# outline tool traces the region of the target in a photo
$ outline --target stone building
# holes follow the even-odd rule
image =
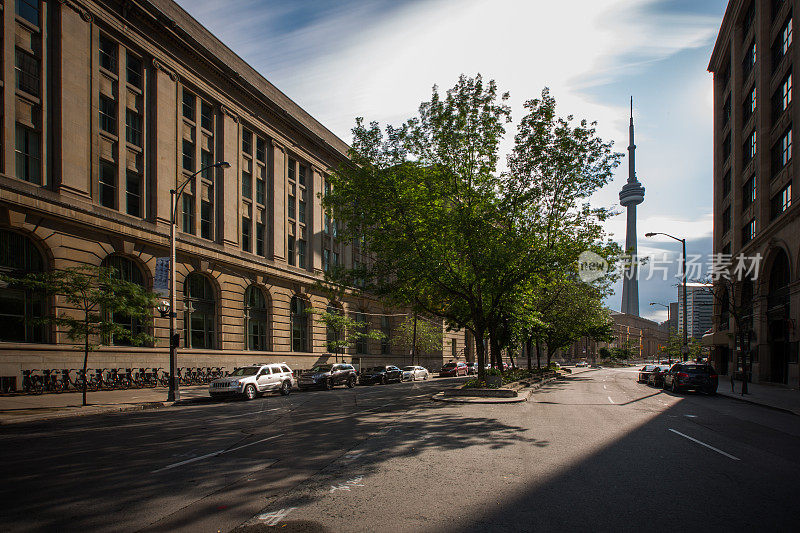
[[[728,4],[708,68],[714,74],[714,224],[713,245],[715,254],[761,258],[758,271],[739,283],[740,304],[750,331],[745,333],[750,342],[742,349],[747,355],[746,365],[754,380],[790,384],[797,387],[800,379],[798,368],[798,312],[800,304],[800,235],[793,183],[800,169],[794,166],[792,145],[793,123],[800,120],[800,109],[793,101],[793,72],[800,67],[800,55],[793,43],[793,12],[800,7],[799,0],[732,0]],[[719,373],[725,374],[734,369],[730,362],[736,361],[734,321],[721,297],[714,308],[713,333],[703,340],[713,346],[712,357]]]
[[[320,203],[329,170],[347,161],[347,145],[269,82],[172,1],[15,0],[3,2],[2,80],[3,86],[0,162],[0,270],[28,272],[82,265],[113,265],[127,279],[153,290],[159,258],[169,257],[170,191],[189,180],[177,207],[176,309],[181,340],[177,366],[232,366],[255,361],[282,360],[302,369],[327,358],[325,325],[305,311],[334,304],[390,336],[404,314],[356,292],[344,302],[330,302],[312,286],[332,264],[350,265],[367,260],[358,244],[338,239],[336,224],[324,216]],[[18,377],[23,368],[77,368],[82,358],[61,330],[33,325],[30,319],[46,313],[70,311],[60,297],[48,301],[5,286],[0,287],[0,376]],[[137,325],[151,330],[159,342],[153,347],[102,346],[90,356],[90,367],[168,367],[168,319],[156,317],[151,324]],[[369,341],[351,349],[346,360],[403,363],[407,353],[389,342]],[[445,358],[465,358],[464,335],[444,331],[443,353],[431,354],[422,363],[436,367]],[[206,169],[210,164],[226,160],[231,167]]]
[[[601,348],[620,348],[629,347],[635,355],[635,359],[658,359],[662,346],[667,346],[668,336],[666,327],[653,321],[634,315],[613,311],[609,311],[613,324],[613,339],[610,343],[596,342],[587,338],[582,338],[562,352],[563,359],[568,362],[574,362],[582,360],[593,361]]]

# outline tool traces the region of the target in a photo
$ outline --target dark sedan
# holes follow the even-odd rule
[[[387,365],[385,366],[381,366],[365,368],[361,373],[359,379],[359,383],[363,385],[379,383],[384,384],[394,381],[398,382],[402,382],[403,372],[398,367],[391,365]]]
[[[638,383],[647,383],[651,373],[657,368],[657,365],[652,364],[650,365],[646,365],[639,370],[638,377]]]
[[[682,390],[694,390],[704,392],[708,394],[715,394],[718,386],[718,375],[712,366],[705,364],[681,363],[676,363],[669,371],[664,374],[664,379],[663,388],[668,389],[676,393]]]

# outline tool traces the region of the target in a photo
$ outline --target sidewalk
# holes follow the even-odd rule
[[[793,413],[800,416],[800,390],[783,385],[773,384],[748,383],[748,394],[742,396],[741,391],[742,382],[735,380],[735,392],[731,393],[730,380],[725,376],[720,376],[717,393],[724,396],[750,403]]]
[[[104,391],[87,392],[87,406],[82,406],[82,396],[80,392],[48,393],[37,395],[20,395],[0,396],[0,425],[103,413],[161,408],[171,406],[173,402],[166,402],[167,388],[150,388]],[[198,401],[209,398],[206,385],[180,387],[180,403]]]

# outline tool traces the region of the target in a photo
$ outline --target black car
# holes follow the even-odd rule
[[[657,367],[657,365],[652,364],[643,366],[638,373],[638,383],[647,383],[651,372],[653,372]]]
[[[298,389],[304,390],[311,388],[322,388],[328,390],[338,385],[345,385],[350,388],[354,387],[357,381],[357,377],[355,369],[351,364],[330,364],[318,365],[307,371],[302,372],[298,380]]]
[[[663,387],[664,375],[669,371],[670,367],[669,365],[656,365],[655,369],[651,371],[647,379],[647,384],[651,386],[658,387]]]
[[[672,390],[672,392],[677,392],[690,389],[707,393],[708,394],[715,394],[718,386],[718,377],[716,372],[712,366],[706,364],[686,363],[676,363],[669,371],[664,374],[664,379],[663,388]]]
[[[384,384],[388,383],[392,381],[401,382],[402,380],[403,372],[398,367],[391,365],[387,365],[383,366],[379,366],[366,368],[362,370],[359,379],[359,383],[363,385],[379,383]]]

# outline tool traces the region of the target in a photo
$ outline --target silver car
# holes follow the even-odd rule
[[[422,380],[428,380],[430,376],[428,370],[423,367],[419,366],[407,366],[402,368],[403,372],[403,380],[409,380],[413,381]]]
[[[283,395],[287,395],[291,392],[294,382],[291,369],[284,363],[273,363],[269,364],[256,364],[238,368],[226,377],[214,380],[209,385],[209,393],[212,398],[243,397],[248,400],[254,399],[259,395],[267,392],[278,391]]]

